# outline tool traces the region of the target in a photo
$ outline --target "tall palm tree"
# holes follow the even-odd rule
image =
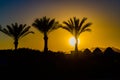
[[[1,28],[0,26],[0,31],[9,36],[13,38],[14,40],[14,46],[16,51],[18,47],[18,43],[19,39],[29,34],[30,33],[35,33],[33,31],[29,31],[30,27],[30,26],[25,25],[27,24],[20,24],[16,23],[14,24],[12,23],[11,25],[7,25],[6,28]]]
[[[54,19],[47,18],[46,16],[43,17],[39,19],[36,19],[32,25],[33,26],[41,32],[44,36],[44,52],[47,53],[48,51],[48,33],[59,28],[59,23]]]
[[[71,18],[67,21],[62,22],[66,25],[64,26],[62,26],[62,28],[68,31],[74,36],[76,41],[75,46],[75,52],[78,52],[78,37],[79,37],[81,33],[88,31],[91,31],[91,29],[89,28],[92,23],[89,22],[89,23],[84,24],[87,19],[87,18],[84,17],[80,22],[80,19],[79,18],[73,17],[73,19]]]

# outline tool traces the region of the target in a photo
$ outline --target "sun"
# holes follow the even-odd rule
[[[74,37],[72,37],[69,39],[69,43],[71,46],[75,46],[76,41]],[[80,43],[80,39],[78,39],[78,46]]]

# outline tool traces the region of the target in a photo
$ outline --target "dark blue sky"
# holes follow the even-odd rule
[[[57,12],[57,7],[59,10],[59,7],[64,7],[62,6],[66,7],[69,6],[76,7],[77,7],[79,11],[79,6],[80,7],[86,7],[92,9],[92,8],[107,14],[111,16],[110,17],[114,19],[114,18],[119,19],[120,15],[119,17],[120,11],[120,0],[0,0],[0,19],[1,17],[0,22],[1,24],[6,23],[8,23],[7,19],[8,20],[13,20],[13,21],[18,19],[19,18],[23,18],[21,17],[25,18],[33,15],[33,13],[37,13],[41,14],[42,12],[42,14],[48,10],[48,13],[52,8],[51,12],[52,10]],[[71,7],[68,7],[69,8]]]

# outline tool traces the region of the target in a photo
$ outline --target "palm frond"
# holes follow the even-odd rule
[[[42,33],[44,33],[44,31],[43,27],[40,26],[43,26],[43,20],[41,19],[36,19],[32,25],[34,27]]]
[[[9,32],[7,29],[4,28],[0,30],[0,31],[9,36],[12,37],[12,34],[10,33]]]
[[[74,18],[74,24],[76,31],[78,29],[79,23],[79,18],[78,20],[75,16]]]
[[[29,31],[30,27],[29,25],[28,27],[24,28],[18,36],[18,38],[25,34],[25,33]]]
[[[55,19],[53,19],[49,22],[48,23],[48,27],[53,26],[55,22]]]
[[[13,24],[12,22],[11,27],[12,29],[13,27],[12,31],[13,30],[14,33],[15,31],[15,35],[18,31],[18,23]]]
[[[12,27],[8,25],[6,26],[9,33],[13,35],[14,33],[14,31]]]
[[[67,26],[71,26],[68,22],[64,21],[63,23]]]
[[[22,29],[23,31],[26,26],[26,24],[22,25],[24,24],[20,24],[18,28],[18,32],[21,33]]]
[[[84,25],[80,31],[79,34],[83,32],[90,30],[87,28],[91,27],[89,26],[93,24],[92,23],[88,23]],[[87,30],[87,29],[88,29],[89,30]]]
[[[85,29],[81,32],[86,32],[86,31],[90,32],[92,30],[89,28]]]
[[[75,35],[78,35],[79,29],[78,30],[79,23],[79,19],[76,19],[75,24]]]
[[[63,22],[66,26],[66,27],[70,28],[72,31],[74,28],[74,26],[65,21]]]
[[[37,19],[33,22],[35,23],[32,23],[32,27],[33,25],[35,28],[39,28],[35,26],[38,26],[39,22],[40,23],[39,19]]]
[[[78,27],[78,30],[81,30],[82,25],[84,24],[87,19],[85,16],[81,21]]]
[[[73,23],[72,24],[70,20],[68,20],[67,22],[70,26],[75,25]],[[73,26],[73,27],[74,27],[75,26]]]
[[[72,31],[69,27],[65,26],[60,27],[66,30],[72,34],[73,34],[73,29]]]
[[[74,23],[71,17],[70,19],[71,25],[74,25]]]
[[[34,33],[33,31],[30,31],[26,32],[22,35],[19,37],[22,38],[31,33],[31,34],[35,34]]]
[[[52,32],[52,31],[56,30],[62,26],[58,23],[60,22],[54,22],[52,26],[51,24],[52,27],[49,29],[48,33]]]

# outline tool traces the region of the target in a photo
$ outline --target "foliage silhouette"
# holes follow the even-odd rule
[[[27,35],[31,33],[35,33],[33,31],[29,31],[30,27],[30,26],[25,25],[27,24],[20,24],[16,23],[14,24],[12,23],[11,25],[7,25],[6,28],[1,28],[0,26],[0,31],[9,36],[12,38],[13,38],[14,42],[14,46],[16,51],[18,47],[18,42],[20,38],[22,38]]]
[[[59,28],[59,23],[54,19],[47,18],[46,16],[42,17],[44,18],[36,19],[32,25],[33,26],[37,29],[42,33],[43,33],[44,37],[44,51],[45,53],[48,52],[48,33]]]
[[[115,54],[115,51],[110,47],[106,48],[106,50],[104,52],[105,55],[108,56],[112,56],[112,58]]]
[[[40,79],[49,77],[49,79],[53,79],[53,78],[57,79],[60,78],[64,79],[64,77],[67,77],[67,79],[73,79],[78,78],[76,79],[92,80],[100,78],[107,78],[116,77],[116,76],[120,78],[119,76],[120,66],[119,61],[120,63],[120,53],[117,53],[117,58],[111,58],[113,59],[106,57],[108,56],[103,56],[99,57],[98,55],[100,54],[93,55],[92,53],[87,53],[89,54],[84,53],[86,50],[82,53],[85,55],[78,56],[74,56],[71,54],[66,54],[62,52],[56,52],[48,51],[49,54],[44,54],[44,52],[41,52],[37,50],[34,50],[22,48],[23,49],[17,49],[16,51],[12,50],[0,50],[0,73],[2,69],[2,71],[6,71],[6,73],[10,73],[12,72],[16,74],[18,73],[22,73],[20,76],[24,74],[28,74],[32,76],[34,75],[38,75],[38,79],[39,77]],[[101,55],[105,55],[102,51]]]
[[[95,48],[95,50],[93,52],[94,55],[102,55],[102,51],[98,48]]]
[[[79,19],[75,17],[74,17],[72,18],[71,18],[67,21],[62,22],[67,26],[62,26],[62,28],[68,31],[74,36],[76,40],[75,47],[75,51],[77,54],[78,50],[78,37],[79,37],[81,33],[88,31],[90,31],[92,30],[88,27],[90,27],[92,23],[88,23],[84,24],[87,19],[87,18],[84,17],[81,21],[80,23],[80,19]]]
[[[91,52],[88,48],[84,50],[83,53],[87,54],[85,55],[91,54]]]

